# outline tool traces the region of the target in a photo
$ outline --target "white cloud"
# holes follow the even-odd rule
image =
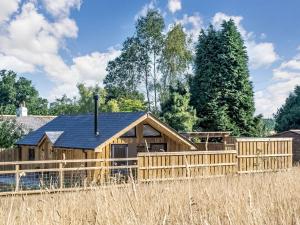
[[[235,23],[244,40],[245,40],[245,45],[246,45],[249,57],[249,64],[252,69],[256,69],[266,67],[268,67],[278,60],[278,56],[275,50],[274,44],[270,42],[258,42],[254,40],[255,36],[254,38],[253,32],[247,32],[245,28],[241,25],[243,18],[242,16],[232,16],[221,12],[217,12],[212,19],[212,23],[215,27],[220,28],[221,25],[224,20],[227,21],[231,18]]]
[[[54,89],[50,91],[52,95],[48,96],[51,101],[65,93],[71,96],[77,94],[76,84],[79,82],[84,82],[90,85],[102,81],[106,73],[105,69],[108,61],[113,59],[119,54],[118,50],[112,49],[101,53],[96,51],[90,54],[74,57],[70,65],[66,64],[59,53],[64,46],[66,38],[76,38],[78,34],[78,28],[75,21],[66,16],[70,9],[70,5],[60,4],[69,8],[67,11],[60,11],[58,5],[52,5],[53,15],[60,14],[60,16],[56,17],[51,22],[42,14],[38,10],[39,5],[32,0],[23,4],[18,10],[15,17],[7,22],[4,26],[0,26],[2,33],[0,33],[0,68],[11,69],[20,73],[29,72],[33,73],[38,71],[45,74],[49,80],[54,83]]]
[[[147,12],[151,9],[157,8],[156,7],[156,0],[151,0],[149,3],[145,4],[141,10],[135,15],[134,19],[136,20],[140,17],[142,17],[146,16]]]
[[[13,56],[7,56],[0,53],[0,68],[3,69],[9,70],[13,68],[14,68],[14,71],[19,73],[26,72],[34,72],[34,67],[33,65],[29,63],[25,63],[24,61],[20,60],[17,58]]]
[[[241,16],[231,16],[221,12],[217,12],[212,19],[212,25],[216,27],[218,29],[220,29],[223,22],[224,21],[229,21],[231,18],[235,23],[239,31],[244,38],[247,37],[247,33],[246,31],[241,24],[241,22],[243,19],[243,17]]]
[[[175,13],[177,11],[181,10],[181,0],[169,0],[168,3],[168,8],[170,12]]]
[[[17,10],[20,0],[1,0],[0,3],[0,24],[4,22],[5,21],[9,20],[10,16]]]
[[[257,112],[265,115],[266,116],[272,116],[273,113],[276,113],[278,108],[284,104],[285,100],[288,96],[294,89],[296,85],[300,85],[300,60],[297,56],[289,60],[281,63],[281,65],[273,70],[273,76],[271,84],[264,90],[258,91],[256,95]]]
[[[190,16],[186,14],[184,14],[182,19],[180,19],[176,20],[176,23],[180,23],[184,27],[186,32],[192,37],[193,41],[196,41],[201,29],[203,28],[203,20],[199,14],[198,13],[194,13],[196,14]]]
[[[278,59],[278,55],[276,54],[275,49],[273,43],[267,42],[257,43],[254,41],[246,40],[246,45],[249,57],[249,63],[251,68],[256,69],[258,68],[267,67],[271,65]]]
[[[56,17],[65,17],[69,15],[71,9],[75,8],[79,10],[82,2],[81,0],[43,0],[45,7],[49,13]]]

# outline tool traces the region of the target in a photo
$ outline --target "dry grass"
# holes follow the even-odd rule
[[[205,179],[194,181],[177,182],[134,186],[123,188],[114,187],[85,192],[53,194],[46,194],[26,196],[0,197],[0,223],[9,225],[15,224],[38,225],[36,224],[50,225],[57,224],[61,225],[96,224],[123,224],[151,225],[156,224],[208,224],[212,225],[227,224],[268,224],[272,225],[281,224],[300,224],[300,168],[296,168],[289,172],[281,173],[271,173],[217,178]]]

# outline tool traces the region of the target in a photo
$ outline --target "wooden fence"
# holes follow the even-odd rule
[[[165,153],[161,152],[141,153],[138,154],[138,181],[146,181],[179,179],[192,177],[196,177],[211,176],[232,174],[236,173],[237,164],[236,157],[236,151],[190,151],[186,152],[169,152]]]
[[[238,173],[247,173],[269,171],[275,171],[290,168],[292,167],[292,138],[236,138],[236,144],[238,163]]]
[[[6,148],[0,148],[0,162],[4,162],[17,161],[19,160],[19,154],[18,149],[14,148],[10,148],[4,149]]]
[[[61,160],[33,161],[9,162],[0,162],[0,190],[0,194],[15,193],[31,193],[43,190],[69,190],[75,188],[86,188],[93,187],[100,184],[121,183],[127,182],[128,179],[144,182],[170,180],[227,175],[234,174],[286,170],[292,167],[292,138],[236,138],[236,150],[210,151],[195,151],[138,153],[136,158],[107,159]],[[122,161],[122,166],[114,166],[116,161]],[[11,169],[1,169],[8,166]]]
[[[0,162],[0,166],[5,167],[12,167],[15,169],[9,170],[4,170],[0,171],[0,195],[5,195],[11,193],[34,193],[42,191],[40,190],[53,191],[62,190],[85,189],[91,188],[101,184],[110,184],[123,183],[130,179],[136,179],[137,163],[137,158],[115,158],[113,159],[95,159],[73,160],[56,160],[34,161],[6,162]],[[124,160],[128,162],[133,162],[123,166],[113,166],[115,162],[120,161],[124,162]]]

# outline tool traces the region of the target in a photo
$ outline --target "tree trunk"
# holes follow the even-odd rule
[[[156,77],[156,56],[154,52],[153,57],[153,77],[154,93],[154,100],[155,112],[157,112],[157,92]]]
[[[148,72],[146,69],[145,74],[145,80],[146,92],[148,104],[148,110],[149,112],[151,108],[150,107],[150,100],[149,91],[148,76]]]

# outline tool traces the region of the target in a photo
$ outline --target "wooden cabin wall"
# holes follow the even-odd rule
[[[145,122],[141,123],[136,126],[136,137],[122,137],[114,139],[113,141],[103,147],[101,152],[98,156],[98,158],[111,158],[110,151],[111,153],[111,145],[114,144],[128,144],[129,150],[128,158],[129,157],[135,157],[137,156],[136,147],[137,145],[141,145],[145,146],[147,141],[148,148],[149,147],[150,148],[151,143],[160,143],[158,144],[166,143],[167,145],[167,150],[168,152],[177,151],[189,151],[191,147],[183,143],[180,143],[180,140],[176,140],[175,138],[171,138],[168,134],[164,133],[163,133],[162,129],[152,122],[150,121],[145,120]],[[145,124],[149,124],[154,128],[161,132],[161,137],[143,137],[143,125]],[[130,145],[136,146],[135,147],[135,152],[131,152]]]

